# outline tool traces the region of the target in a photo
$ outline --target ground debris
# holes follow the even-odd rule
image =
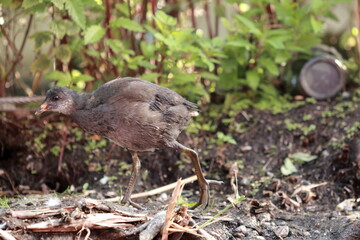
[[[186,206],[176,206],[177,200],[181,194],[184,183],[179,180],[166,211],[151,210],[147,211],[142,211],[113,203],[89,198],[68,196],[58,200],[59,204],[54,207],[48,207],[43,195],[38,200],[32,199],[37,202],[36,209],[33,209],[34,205],[18,207],[3,211],[0,217],[1,227],[0,238],[5,239],[28,239],[24,236],[30,236],[30,239],[37,239],[35,234],[46,234],[47,236],[63,234],[61,239],[78,239],[113,239],[114,235],[118,239],[132,239],[137,236],[140,240],[149,240],[153,239],[157,236],[162,236],[162,239],[167,239],[171,235],[172,240],[181,238],[184,233],[192,235],[192,239],[216,239],[203,229],[196,226],[198,225],[190,216]],[[106,231],[103,233],[97,238],[98,231]]]

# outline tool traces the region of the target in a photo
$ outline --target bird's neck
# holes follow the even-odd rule
[[[84,109],[91,94],[78,92],[77,91],[70,89],[68,89],[68,94],[70,94],[72,101],[71,99],[71,103],[69,100],[69,105],[71,105],[69,108],[70,110],[67,115],[72,115],[77,111]]]
[[[79,110],[84,109],[90,97],[90,94],[88,93],[82,93],[74,91],[73,99],[74,99],[75,106],[74,106],[76,110]]]

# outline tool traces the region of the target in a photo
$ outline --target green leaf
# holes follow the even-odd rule
[[[93,25],[91,26],[85,30],[84,39],[84,43],[87,44],[98,42],[104,35],[105,33],[105,29],[102,27],[98,25]]]
[[[120,40],[116,39],[105,39],[106,46],[107,44],[111,49],[113,51],[116,53],[118,53],[122,50],[124,49],[123,43]]]
[[[66,2],[65,6],[69,13],[69,14],[75,22],[78,25],[83,29],[85,29],[86,25],[85,10],[82,0],[65,0]]]
[[[115,8],[119,10],[121,13],[127,17],[129,16],[129,14],[128,3],[117,3],[115,6]]]
[[[175,73],[173,77],[172,82],[173,84],[177,84],[181,85],[187,83],[195,83],[196,81],[196,76],[195,74],[185,73]]]
[[[267,69],[272,75],[277,76],[279,75],[279,70],[277,66],[274,61],[269,58],[266,58],[262,57],[258,60],[260,64],[260,65]]]
[[[13,1],[11,0],[2,0],[0,1],[3,6],[8,6],[6,7],[10,6]]]
[[[60,82],[65,84],[60,84],[66,86],[71,81],[71,77],[70,74],[61,72],[59,71],[54,71],[45,75],[44,78],[48,80],[54,80]]]
[[[72,53],[70,48],[69,45],[59,45],[55,50],[55,57],[61,61],[61,62],[65,63],[69,63],[71,59]]]
[[[68,20],[66,20],[64,21],[66,28],[66,34],[70,36],[74,36],[79,34],[80,30],[80,28],[76,23],[75,25],[72,21]]]
[[[256,35],[256,36],[260,36],[261,35],[261,31],[256,27],[254,22],[247,18],[241,15],[236,15],[236,18],[243,24],[248,28],[249,32],[250,32]]]
[[[43,2],[43,0],[24,0],[22,3],[22,7],[26,9],[31,7],[35,7],[34,6],[39,4]]]
[[[56,37],[60,39],[64,37],[66,33],[66,26],[64,21],[60,20],[61,21],[54,21],[50,22],[49,27],[50,25],[50,30]]]
[[[317,156],[308,154],[308,153],[299,152],[294,154],[293,154],[289,156],[289,157],[295,161],[300,162],[300,163],[303,162],[309,162],[314,160],[317,159]]]
[[[143,27],[137,22],[133,20],[123,17],[121,17],[111,21],[110,24],[111,27],[121,27],[127,29],[131,31],[138,32],[143,32],[145,31]]]
[[[282,41],[278,39],[274,38],[275,39],[266,39],[266,42],[276,49],[284,49],[285,46],[284,45]]]
[[[38,56],[33,63],[32,63],[30,68],[32,73],[35,74],[37,72],[44,72],[48,70],[51,66],[51,62],[47,55],[43,54],[42,54]]]
[[[254,69],[255,70],[250,70],[246,72],[246,78],[247,84],[251,89],[255,91],[258,88],[260,80],[260,77],[256,70]]]
[[[216,75],[209,72],[201,72],[200,74],[202,78],[209,79],[207,80],[215,81],[219,80],[219,77]]]
[[[44,31],[40,32],[36,32],[29,37],[34,39],[35,47],[36,50],[40,49],[42,46],[50,41],[51,41],[52,37],[51,36],[51,32],[47,31]]]
[[[160,75],[161,74],[155,73],[146,73],[142,75],[141,76],[140,78],[144,80],[150,81],[151,82],[155,82]]]
[[[54,6],[60,10],[63,10],[65,5],[66,0],[51,0],[51,1],[54,5]]]
[[[245,48],[249,49],[253,48],[253,46],[249,41],[245,39],[240,39],[240,38],[235,41],[231,41],[226,43],[227,46],[241,47],[245,47]]]
[[[94,78],[92,76],[84,74],[79,74],[81,75],[75,75],[77,76],[73,77],[73,82],[75,83],[82,82],[86,82],[94,80]],[[72,73],[73,75],[73,72]]]
[[[286,176],[291,175],[291,174],[296,172],[298,171],[294,164],[293,163],[290,158],[286,158],[284,161],[284,163],[281,167],[281,169],[280,169],[282,174]]]
[[[312,15],[310,18],[311,25],[313,30],[314,30],[315,33],[319,33],[322,32],[323,28],[323,23],[315,19],[316,18]]]
[[[147,69],[155,69],[156,67],[157,66],[151,63],[147,60],[141,60],[137,62],[138,66],[141,66]]]
[[[169,15],[168,15],[164,12],[160,10],[156,12],[155,17],[156,21],[161,23],[165,25],[171,26],[175,26],[177,22],[176,20],[177,19],[173,17]]]
[[[39,13],[43,13],[45,10],[47,6],[48,5],[44,2],[34,5],[33,6],[26,9],[23,14],[25,15],[30,14]]]

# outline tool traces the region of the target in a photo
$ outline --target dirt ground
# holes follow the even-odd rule
[[[237,112],[233,117],[224,116],[217,122],[218,130],[231,135],[238,144],[228,143],[213,132],[202,130],[181,135],[179,141],[199,152],[206,178],[224,181],[221,186],[211,186],[211,206],[205,212],[192,212],[179,205],[173,209],[169,203],[173,189],[146,197],[134,198],[146,209],[141,211],[123,206],[117,200],[127,183],[131,170],[131,159],[129,153],[104,139],[86,134],[67,118],[51,114],[37,119],[33,114],[34,106],[9,106],[0,113],[0,238],[8,239],[12,236],[19,239],[144,239],[161,238],[161,228],[164,222],[171,224],[170,232],[182,232],[169,235],[170,239],[305,239],[360,239],[360,205],[354,200],[360,197],[360,143],[358,139],[360,124],[360,95],[354,90],[335,99],[326,101],[303,100],[289,112],[276,114],[255,109]],[[176,182],[179,177],[186,178],[193,175],[191,162],[181,154],[166,150],[160,150],[139,155],[142,163],[141,177],[137,183],[135,192],[140,193]],[[198,193],[197,182],[186,184],[181,194],[180,202],[196,202]],[[293,163],[296,168],[295,172],[287,176],[281,173],[293,166],[283,166],[286,161]],[[311,160],[295,159],[295,153],[316,158]],[[168,207],[172,210],[171,221],[165,219]],[[236,192],[245,196],[245,200],[236,199]],[[153,231],[156,235],[146,235],[148,231]]]

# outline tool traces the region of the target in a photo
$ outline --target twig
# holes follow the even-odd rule
[[[4,170],[0,169],[0,176],[3,175],[5,175],[10,184],[13,191],[13,192],[17,194],[18,192],[14,184],[14,183],[7,172]]]
[[[13,45],[14,56],[15,55],[16,55],[15,59],[10,69],[6,74],[4,79],[6,80],[9,76],[14,70],[18,63],[22,58],[22,52],[24,48],[27,38],[28,40],[28,35],[30,31],[30,29],[32,22],[33,18],[33,14],[31,14],[29,18],[29,19],[26,31],[20,48],[18,52],[15,45]],[[0,28],[3,33],[3,35],[5,31],[0,24]],[[10,46],[10,39],[7,38]],[[5,34],[4,36],[6,37]]]
[[[214,37],[213,36],[212,30],[210,17],[208,3],[206,0],[204,3],[205,17],[207,24],[208,30],[208,34],[210,39]]]
[[[66,126],[64,126],[63,137],[61,141],[61,148],[59,156],[58,167],[57,172],[60,173],[61,173],[63,157],[65,149],[65,147],[67,143],[68,130]]]
[[[218,14],[216,14],[215,19],[215,35],[214,37],[219,35],[219,18]],[[215,3],[219,9],[221,8],[220,5],[220,3],[221,5],[220,0],[216,0],[216,3]]]
[[[5,240],[16,240],[11,234],[1,229],[0,230],[0,237]]]
[[[174,188],[175,188],[177,183],[174,183],[161,187],[145,192],[133,194],[131,195],[131,199],[133,199],[151,196],[170,190]],[[195,175],[182,180],[182,183],[186,184],[194,181],[198,179],[197,178]],[[111,202],[115,202],[119,201],[120,197],[114,197],[116,198],[111,198],[105,200]]]
[[[116,146],[114,143],[113,143],[110,148],[105,159],[105,161],[109,161],[111,157],[111,155]]]
[[[195,16],[195,11],[194,4],[192,0],[189,0],[189,5],[191,17],[192,27],[195,29],[197,29],[197,24]]]

